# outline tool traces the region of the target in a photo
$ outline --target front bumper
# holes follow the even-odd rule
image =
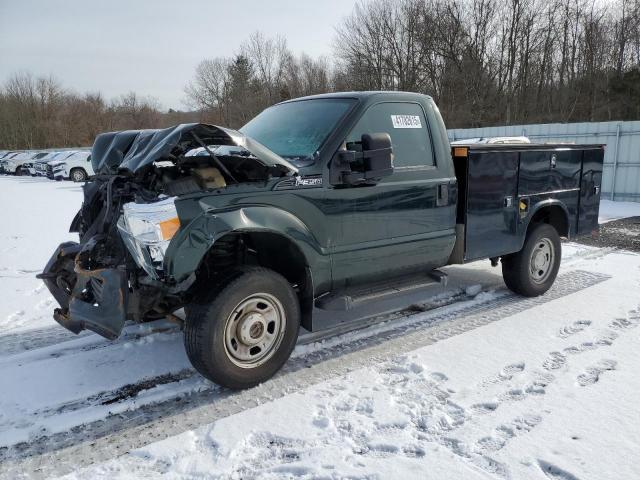
[[[115,339],[120,335],[126,319],[128,294],[126,271],[122,268],[108,268],[92,270],[83,269],[80,265],[79,258],[84,247],[74,242],[65,242],[58,247],[44,269],[37,277],[43,280],[45,284],[60,306],[60,308],[55,309],[53,317],[59,324],[76,334],[86,329],[93,331],[109,339]]]
[[[36,176],[46,176],[47,174],[47,165],[41,162],[39,162],[34,164],[34,171]]]

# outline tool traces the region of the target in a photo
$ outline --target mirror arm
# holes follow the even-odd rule
[[[342,150],[334,157],[331,172],[330,184],[335,185],[351,185],[355,183],[360,179],[363,179],[363,172],[353,172],[351,168],[351,164],[363,158],[363,154],[364,153],[350,150]]]

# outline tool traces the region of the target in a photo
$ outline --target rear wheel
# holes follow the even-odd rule
[[[553,285],[558,272],[561,260],[561,245],[560,238],[556,229],[550,225],[542,223],[532,227],[527,236],[523,249],[519,252],[502,258],[502,268],[504,281],[508,288],[519,294],[530,297],[542,295]]]
[[[82,182],[86,181],[87,177],[87,175],[85,171],[81,168],[71,169],[70,175],[71,179],[75,182]]]
[[[214,289],[209,295],[197,300],[186,308],[187,316],[185,324],[185,345],[188,357],[195,368],[204,376],[216,383],[229,388],[240,389],[254,386],[268,379],[278,371],[289,357],[296,343],[300,321],[300,310],[297,296],[285,278],[273,271],[263,268],[247,268],[233,273],[227,280],[226,284]]]

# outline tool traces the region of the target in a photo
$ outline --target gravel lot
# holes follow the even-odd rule
[[[579,243],[586,245],[600,247],[610,247],[636,252],[640,252],[640,216],[637,216],[613,221],[600,225],[600,233],[597,238],[585,237],[575,240]]]

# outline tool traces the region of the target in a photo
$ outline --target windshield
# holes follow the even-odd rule
[[[295,101],[276,105],[265,110],[240,129],[241,132],[262,144],[279,156],[295,160],[307,158],[313,155],[320,147],[340,120],[347,112],[356,100],[343,98],[345,99],[322,99]]]

